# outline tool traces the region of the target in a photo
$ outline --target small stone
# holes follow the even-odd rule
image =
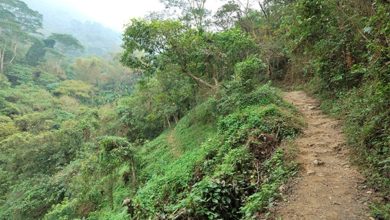
[[[286,189],[287,188],[283,185],[282,184],[279,188],[279,192],[284,192]]]
[[[369,217],[369,220],[375,220],[375,218],[371,217]]]
[[[350,165],[345,165],[345,168],[350,168]]]
[[[307,172],[307,175],[313,175],[317,172],[314,171],[311,171],[311,170]]]
[[[325,165],[324,164],[324,162],[319,159],[317,159],[313,161],[313,164],[317,166]]]
[[[372,194],[373,192],[370,190],[365,193],[369,194]]]

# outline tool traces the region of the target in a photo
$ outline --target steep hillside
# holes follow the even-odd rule
[[[45,217],[49,219],[56,219],[61,217],[72,218],[85,214],[80,208],[94,204],[106,204],[104,208],[88,214],[92,218],[102,218],[115,216],[125,219],[127,215],[137,219],[143,219],[156,217],[174,219],[178,218],[227,219],[249,218],[256,215],[258,211],[266,210],[271,201],[277,197],[279,188],[295,172],[296,167],[292,160],[292,153],[286,140],[293,138],[301,131],[302,124],[296,111],[282,100],[278,91],[266,85],[248,94],[243,94],[239,100],[229,97],[229,101],[236,101],[240,104],[232,104],[211,99],[196,107],[180,120],[176,126],[167,130],[157,138],[142,145],[131,147],[134,164],[123,164],[113,170],[108,181],[93,174],[84,184],[91,185],[81,201],[77,191],[73,191],[71,197],[55,208]],[[107,137],[101,143],[109,156],[125,149],[126,145],[118,139]],[[87,175],[88,170],[81,170],[80,176]],[[218,109],[233,109],[223,114]],[[278,147],[282,141],[285,147]],[[123,209],[122,202],[125,202],[126,209]]]
[[[65,34],[59,34],[47,38],[39,33],[42,27],[42,15],[31,9],[23,2],[14,0],[0,1],[0,147],[0,219],[40,219],[54,205],[63,201],[66,195],[64,189],[66,182],[61,177],[60,173],[73,161],[88,147],[88,142],[96,137],[98,131],[107,134],[114,125],[115,111],[112,103],[118,98],[129,94],[135,81],[130,71],[120,65],[118,61],[94,57],[74,58],[67,57],[61,49],[73,51],[75,45],[81,47],[73,37]]]
[[[41,6],[48,19],[19,0],[1,0],[0,8],[0,219],[269,219],[281,217],[286,219],[341,218],[361,218],[390,219],[390,101],[390,20],[390,3],[386,0],[266,0],[257,2],[229,1],[217,10],[209,9],[205,0],[162,0],[167,10],[153,13],[145,18],[131,19],[123,35],[123,53],[109,60],[97,57],[79,57],[83,45],[87,53],[104,54],[116,49],[117,35],[99,25],[73,21],[73,14],[55,18],[47,5]],[[300,89],[319,100],[310,98],[303,93],[289,93],[285,98],[296,106],[284,101],[281,90]],[[352,203],[363,191],[365,195],[359,203]],[[47,30],[66,33],[47,34]]]

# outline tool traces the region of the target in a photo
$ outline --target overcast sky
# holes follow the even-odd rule
[[[152,11],[158,11],[164,9],[159,0],[28,0],[26,1],[35,4],[48,4],[65,9],[69,9],[79,17],[81,15],[87,19],[98,22],[117,31],[122,31],[125,24],[127,24],[130,19],[136,17],[142,17]],[[208,8],[217,8],[221,4],[221,0],[208,0]]]
[[[124,24],[128,23],[129,19],[135,17],[142,17],[151,11],[161,10],[163,8],[159,1],[160,0],[51,0],[51,4],[52,3],[56,2],[57,5],[62,5],[67,8],[70,9],[76,13],[86,17],[86,18],[100,23],[117,31],[122,31]]]

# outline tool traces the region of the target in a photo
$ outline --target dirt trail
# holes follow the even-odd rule
[[[174,157],[177,158],[181,156],[181,150],[179,148],[177,141],[175,137],[175,129],[171,130],[167,136],[167,142],[171,147],[171,151]]]
[[[323,114],[319,108],[319,103],[314,99],[308,96],[304,92],[298,91],[284,93],[285,100],[295,105],[304,115],[307,125],[303,135],[295,141],[299,150],[299,154],[297,159],[302,168],[301,173],[291,186],[291,194],[286,196],[285,201],[278,205],[275,212],[276,218],[286,220],[303,219],[314,220],[318,219],[341,220],[370,219],[368,214],[367,205],[367,189],[363,193],[360,189],[364,180],[357,170],[349,164],[348,155],[348,150],[345,145],[345,139],[339,121],[330,118]]]

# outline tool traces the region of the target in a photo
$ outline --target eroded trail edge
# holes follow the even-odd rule
[[[297,219],[346,219],[350,220],[359,219],[369,219],[367,207],[367,193],[359,189],[364,179],[355,168],[350,165],[348,158],[349,154],[346,144],[345,138],[342,132],[340,122],[334,119],[328,117],[320,111],[318,101],[310,97],[301,91],[288,92],[283,94],[286,101],[296,106],[303,114],[307,125],[302,136],[295,141],[299,151],[297,160],[302,169],[299,176],[294,181],[290,190],[290,194],[286,196],[283,202],[276,208],[275,215],[279,218],[286,220]]]

